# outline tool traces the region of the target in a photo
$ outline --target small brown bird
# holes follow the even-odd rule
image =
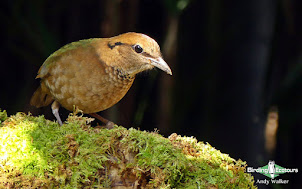
[[[62,124],[59,114],[59,108],[61,105],[71,112],[76,105],[84,113],[92,115],[106,124],[113,124],[95,113],[111,107],[121,100],[130,88],[137,74],[143,71],[156,67],[171,75],[171,70],[162,57],[159,46],[155,40],[144,34],[134,33],[130,32],[110,38],[97,38],[82,40],[68,44],[64,46],[49,56],[38,71],[37,78],[41,78],[41,85],[35,92],[30,100],[31,105],[38,107],[46,106],[52,103],[52,111],[61,126]]]

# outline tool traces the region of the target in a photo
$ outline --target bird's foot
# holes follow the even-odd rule
[[[112,129],[114,127],[115,123],[108,120],[104,118],[96,113],[90,113],[89,115],[93,116],[94,117],[104,123],[106,125],[104,127],[108,129]]]
[[[56,101],[54,101],[51,106],[52,112],[54,116],[55,116],[60,126],[63,124],[59,115],[59,110],[60,104]]]
[[[114,122],[108,121],[105,126],[107,129],[113,129],[115,124]]]

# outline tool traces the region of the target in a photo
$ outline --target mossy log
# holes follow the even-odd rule
[[[168,138],[163,137],[156,131],[150,132],[137,130],[133,128],[127,129],[118,125],[110,130],[98,127],[91,127],[92,118],[88,118],[74,113],[69,116],[65,124],[60,126],[55,122],[47,120],[42,116],[36,117],[22,113],[7,117],[5,110],[0,112],[0,188],[121,188],[192,188],[196,189],[203,188],[256,188],[253,177],[245,171],[246,163],[240,160],[234,160],[226,154],[220,152],[207,143],[199,142],[194,137],[182,137],[174,133]]]

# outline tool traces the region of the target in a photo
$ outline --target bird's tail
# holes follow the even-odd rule
[[[36,107],[38,108],[49,105],[54,99],[48,94],[43,91],[40,85],[39,87],[34,93],[30,101],[30,103],[31,105]]]

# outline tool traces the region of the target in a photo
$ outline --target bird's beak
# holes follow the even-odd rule
[[[160,57],[155,59],[153,58],[149,58],[150,62],[151,60],[151,65],[152,65],[162,70],[167,73],[167,74],[172,75],[172,72],[170,68],[166,62]]]

